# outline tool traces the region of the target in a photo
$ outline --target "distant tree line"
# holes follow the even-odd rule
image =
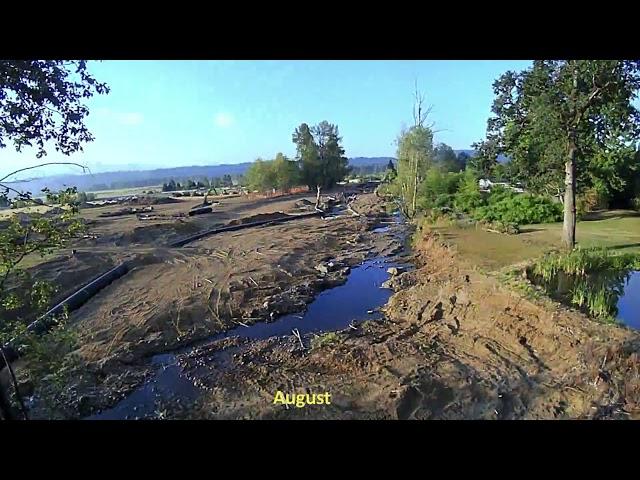
[[[234,184],[234,177],[228,174],[221,177],[214,177],[210,179],[206,178],[181,180],[182,182],[172,179],[167,182],[163,183],[162,188],[163,192],[184,190],[188,190],[204,188],[219,188],[232,187]],[[243,177],[238,174],[235,179],[238,184],[239,182]]]
[[[76,197],[77,201],[81,204],[91,201],[93,201],[97,198],[95,193],[88,192],[90,193],[84,192],[77,192]]]

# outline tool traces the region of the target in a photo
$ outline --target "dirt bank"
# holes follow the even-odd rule
[[[386,306],[387,321],[367,323],[345,330],[320,346],[301,352],[295,338],[233,343],[227,340],[202,347],[180,359],[184,368],[210,391],[197,408],[176,415],[189,418],[468,419],[638,418],[640,414],[640,334],[620,327],[601,325],[550,301],[529,301],[465,264],[435,237],[427,237],[417,245],[418,270],[402,274],[392,282],[398,291]],[[272,404],[277,390],[289,393],[332,393],[331,406],[287,407]]]

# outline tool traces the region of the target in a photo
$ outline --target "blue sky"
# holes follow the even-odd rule
[[[47,161],[74,161],[88,165],[95,172],[102,171],[245,162],[259,157],[272,158],[279,151],[291,156],[296,152],[291,137],[293,130],[302,122],[313,124],[326,120],[339,126],[347,156],[391,156],[395,154],[395,140],[402,126],[412,122],[412,95],[415,79],[433,108],[431,118],[436,124],[436,141],[447,143],[455,149],[465,149],[483,137],[493,97],[492,82],[506,70],[520,70],[529,66],[531,61],[105,61],[88,63],[90,70],[96,78],[109,84],[112,93],[90,99],[87,103],[91,111],[86,123],[96,138],[83,152],[67,157],[55,153],[51,147]],[[0,174],[38,163],[32,150],[18,155],[10,145],[0,152]],[[38,173],[76,172],[71,166]]]

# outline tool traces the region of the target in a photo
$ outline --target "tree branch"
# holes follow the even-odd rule
[[[0,182],[4,181],[11,176],[17,173],[28,170],[42,167],[48,165],[69,165],[76,166],[82,168],[83,173],[87,172],[91,173],[89,168],[87,166],[74,162],[47,162],[33,166],[22,168],[12,172],[2,178],[0,178]]]

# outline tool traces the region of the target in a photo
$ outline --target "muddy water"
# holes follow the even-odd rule
[[[308,307],[304,313],[285,315],[270,323],[256,323],[248,327],[240,326],[207,339],[200,344],[235,336],[251,339],[264,339],[270,337],[292,335],[292,330],[297,329],[301,335],[344,329],[354,322],[381,318],[382,314],[377,309],[385,304],[393,292],[380,286],[390,277],[386,270],[391,267],[400,267],[411,268],[409,264],[394,262],[391,258],[375,257],[352,269],[348,276],[346,283],[320,293]],[[162,354],[153,357],[152,363],[159,367],[154,377],[112,408],[87,418],[90,419],[138,419],[162,417],[163,404],[173,403],[188,405],[199,397],[201,390],[186,377],[177,362],[177,354]],[[387,233],[390,229],[390,225],[377,225],[373,231],[377,233]],[[188,352],[197,347],[192,345],[178,353]],[[400,219],[394,215],[395,222]]]

